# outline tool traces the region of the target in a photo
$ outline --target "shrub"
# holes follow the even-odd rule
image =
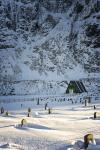
[[[86,29],[86,34],[88,37],[97,36],[99,35],[100,31],[98,28],[98,25],[96,24],[92,24],[94,25],[89,24]]]
[[[82,12],[82,11],[84,7],[84,6],[77,2],[76,6],[75,6],[74,10],[77,14]]]
[[[94,6],[94,8],[95,12],[99,12],[100,10],[100,1],[97,1]]]
[[[88,5],[90,1],[91,0],[85,0],[85,3]]]

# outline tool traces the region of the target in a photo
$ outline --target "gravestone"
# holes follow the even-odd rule
[[[45,109],[46,111],[48,104],[47,106],[48,103],[48,101],[45,105]]]
[[[94,118],[95,120],[97,116],[97,112],[94,112]]]
[[[39,97],[37,100],[37,105],[39,105],[40,104]]]
[[[94,143],[93,142],[93,134],[88,134],[84,136],[84,148],[87,148],[90,142]]]
[[[95,111],[96,107],[94,104],[94,109]]]
[[[88,97],[88,103],[91,103],[91,97]]]
[[[85,106],[87,106],[87,100],[85,100]]]
[[[5,114],[6,118],[7,117],[9,113],[8,114],[8,110]]]
[[[22,119],[21,122],[21,127],[26,124],[27,124],[27,123],[26,119]]]
[[[28,115],[26,116],[30,117],[31,109],[32,108],[28,108]]]
[[[29,114],[28,112],[27,117],[30,117],[30,113]]]
[[[1,114],[5,113],[4,112],[4,108],[2,106],[1,108]]]
[[[48,114],[51,114],[51,109],[49,108],[48,110]]]

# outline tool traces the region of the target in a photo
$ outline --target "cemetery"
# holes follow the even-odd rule
[[[100,0],[0,0],[0,150],[100,150]]]
[[[71,93],[69,96],[62,96],[34,97],[34,98],[27,101],[23,99],[18,102],[17,98],[13,103],[11,99],[8,100],[8,103],[0,103],[0,107],[1,111],[0,116],[0,148],[5,147],[6,147],[6,149],[14,148],[14,146],[19,150],[23,149],[38,150],[44,150],[44,147],[51,150],[56,150],[57,148],[61,150],[76,150],[80,149],[80,150],[84,148],[88,150],[99,150],[100,146],[100,104],[96,100],[94,101],[92,97],[90,103],[90,97],[84,96],[83,98],[83,94],[79,96]],[[16,133],[16,137],[14,136]],[[23,141],[25,142],[23,145]],[[86,99],[86,104],[85,102]]]

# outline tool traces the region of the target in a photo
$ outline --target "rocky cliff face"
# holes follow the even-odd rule
[[[79,78],[84,77],[88,72],[100,74],[100,22],[100,0],[38,0],[0,0],[0,54],[0,76],[1,80],[8,80],[12,81],[19,80],[33,80],[37,79],[41,80],[66,80],[74,78],[72,77]]]

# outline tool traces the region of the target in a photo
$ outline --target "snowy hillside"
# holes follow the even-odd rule
[[[1,81],[8,81],[12,82],[24,80],[30,80],[65,81],[87,77],[88,73],[92,74],[92,78],[93,77],[99,76],[100,72],[100,50],[99,52],[100,44],[100,26],[99,22],[100,16],[100,0],[38,0],[0,0],[0,62],[0,77]]]

